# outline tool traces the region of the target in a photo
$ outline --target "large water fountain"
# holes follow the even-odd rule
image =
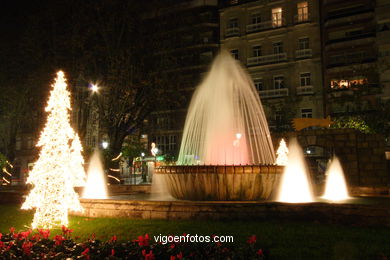
[[[259,96],[250,77],[239,64],[228,52],[221,51],[213,63],[210,71],[203,81],[197,88],[191,101],[186,120],[177,166],[167,166],[156,169],[156,173],[164,176],[165,182],[171,195],[178,199],[201,200],[256,200],[269,198],[280,178],[282,167],[274,165],[275,155],[267,123]]]

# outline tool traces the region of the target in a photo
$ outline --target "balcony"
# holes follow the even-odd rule
[[[284,62],[287,61],[287,54],[285,53],[277,53],[279,54],[274,54],[261,56],[255,57],[251,57],[247,59],[247,65],[250,66],[262,65],[267,64]]]
[[[240,35],[240,31],[239,27],[230,27],[232,28],[227,28],[225,34],[226,39],[228,37],[240,36],[238,35]]]
[[[248,24],[246,27],[247,33],[252,33],[266,30],[279,28],[285,26],[285,19],[282,19],[277,22],[271,21],[273,20],[265,21],[260,23]]]
[[[311,15],[309,14],[311,13],[305,13],[301,14],[298,14],[294,16],[294,24],[298,24],[311,22],[310,21]]]
[[[312,85],[309,85],[305,86],[301,86],[297,87],[297,95],[310,95],[314,94],[314,89]]]
[[[376,55],[372,52],[368,51],[364,51],[360,52],[354,52],[342,55],[337,55],[331,56],[329,57],[327,66],[328,68],[333,67],[340,66],[344,66],[357,63],[366,63],[375,61],[377,59]]]
[[[303,49],[299,50],[296,50],[295,55],[296,59],[302,59],[311,58],[312,56],[312,49]]]
[[[289,91],[288,88],[280,88],[282,89],[277,89],[265,90],[259,91],[260,98],[267,99],[265,98],[270,98],[285,97],[289,95]]]

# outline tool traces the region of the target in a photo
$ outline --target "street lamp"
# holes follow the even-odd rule
[[[107,149],[109,144],[108,143],[107,141],[103,141],[102,144],[101,144],[103,149]]]
[[[97,84],[93,84],[91,83],[89,87],[93,93],[97,93],[99,89],[98,85]]]

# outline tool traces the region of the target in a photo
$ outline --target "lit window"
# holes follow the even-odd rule
[[[234,49],[230,51],[232,56],[236,59],[238,60],[239,58],[239,54],[238,49]]]
[[[282,76],[275,76],[274,79],[274,89],[279,89],[284,88],[284,77]]]
[[[311,73],[301,73],[300,76],[300,86],[310,86],[311,84]]]
[[[297,21],[300,22],[308,21],[309,17],[308,10],[308,2],[304,1],[306,2],[301,2],[297,4],[297,11],[298,15],[297,17]]]
[[[275,42],[277,43],[273,43],[273,48],[274,54],[278,54],[283,53],[283,43],[281,42]]]
[[[312,109],[301,109],[301,117],[304,118],[312,118]]]
[[[259,91],[263,90],[263,79],[261,78],[257,78],[255,79],[254,80],[254,84],[258,92]]]
[[[309,43],[309,38],[303,38],[299,39],[299,49],[301,50],[308,49],[310,48]]]
[[[262,55],[262,53],[261,46],[259,45],[255,46],[253,46],[253,57],[258,57]]]
[[[282,25],[282,8],[280,7],[278,8],[273,8],[272,11],[272,26],[275,27],[281,27]]]

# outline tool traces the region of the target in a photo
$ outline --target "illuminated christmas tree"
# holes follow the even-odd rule
[[[285,141],[283,140],[285,139],[281,139],[279,146],[276,153],[277,155],[276,163],[277,165],[286,166],[288,163],[288,154],[289,150],[288,149]]]
[[[79,138],[70,125],[69,114],[70,108],[70,94],[67,88],[66,80],[62,71],[58,71],[52,91],[45,111],[49,113],[45,127],[42,132],[37,146],[41,148],[39,157],[28,177],[27,183],[34,185],[21,209],[36,209],[32,225],[32,228],[42,227],[43,228],[50,228],[54,226],[68,225],[68,210],[78,211],[82,210],[77,193],[74,190],[74,186],[82,185],[85,180],[85,173],[82,165],[83,161],[81,154],[82,149]]]

